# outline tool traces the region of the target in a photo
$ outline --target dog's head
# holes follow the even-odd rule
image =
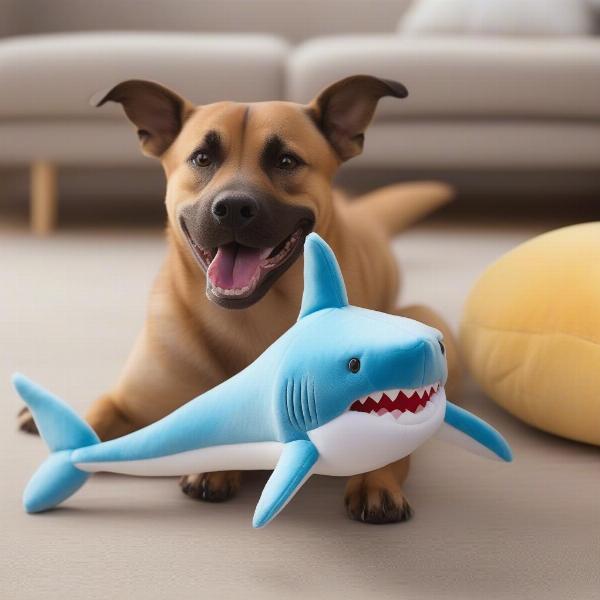
[[[344,79],[325,89],[308,105],[285,102],[263,102],[247,104],[226,101],[198,107],[158,83],[136,80],[123,82],[101,96],[97,105],[110,101],[119,102],[136,128],[143,152],[160,159],[167,177],[166,203],[169,222],[176,238],[206,274],[208,298],[225,308],[244,308],[258,301],[301,254],[305,237],[313,229],[323,227],[331,216],[331,196],[328,192],[334,172],[342,162],[360,153],[363,145],[364,132],[371,120],[378,101],[384,96],[405,97],[408,93],[401,83],[360,75]]]

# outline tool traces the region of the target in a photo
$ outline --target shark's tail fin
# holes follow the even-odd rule
[[[23,496],[24,509],[30,513],[40,512],[54,507],[75,493],[87,480],[89,474],[76,468],[71,461],[71,454],[74,449],[99,443],[99,438],[89,425],[84,421],[65,403],[22,375],[16,373],[12,379],[14,387],[30,409],[41,436],[48,446],[51,453],[30,479]]]

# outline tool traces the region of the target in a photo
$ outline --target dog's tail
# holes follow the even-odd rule
[[[99,443],[99,438],[89,425],[84,421],[65,403],[22,375],[16,373],[12,379],[14,387],[30,409],[41,436],[49,447],[51,454],[41,465],[31,478],[24,492],[23,499],[24,508],[29,514],[44,511],[57,505],[75,493],[88,480],[89,474],[75,467],[71,461],[71,455],[74,449]]]
[[[449,202],[454,196],[454,191],[451,186],[444,183],[432,181],[396,184],[380,188],[356,199],[351,205],[353,210],[359,213],[364,212],[366,218],[373,218],[382,226],[389,236],[393,236],[399,233],[420,219]]]

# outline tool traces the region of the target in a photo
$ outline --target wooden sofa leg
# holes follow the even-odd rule
[[[55,228],[57,211],[57,170],[55,164],[45,161],[38,161],[31,164],[30,181],[30,219],[32,232],[36,235],[42,236],[47,235]]]

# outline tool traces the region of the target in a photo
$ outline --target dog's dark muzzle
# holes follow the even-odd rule
[[[220,191],[211,198],[199,201],[183,208],[179,214],[180,225],[198,262],[207,275],[207,294],[210,299],[222,306],[229,308],[241,308],[251,305],[263,296],[278,277],[285,272],[302,252],[304,239],[313,228],[315,219],[313,212],[305,207],[286,204],[269,195],[256,190],[227,188]]]
[[[182,208],[179,214],[180,223],[193,242],[206,249],[212,249],[234,242],[254,248],[262,248],[276,246],[300,227],[309,232],[313,228],[315,217],[310,208],[284,203],[268,194],[255,190],[229,188],[222,190],[209,199],[203,199]]]

